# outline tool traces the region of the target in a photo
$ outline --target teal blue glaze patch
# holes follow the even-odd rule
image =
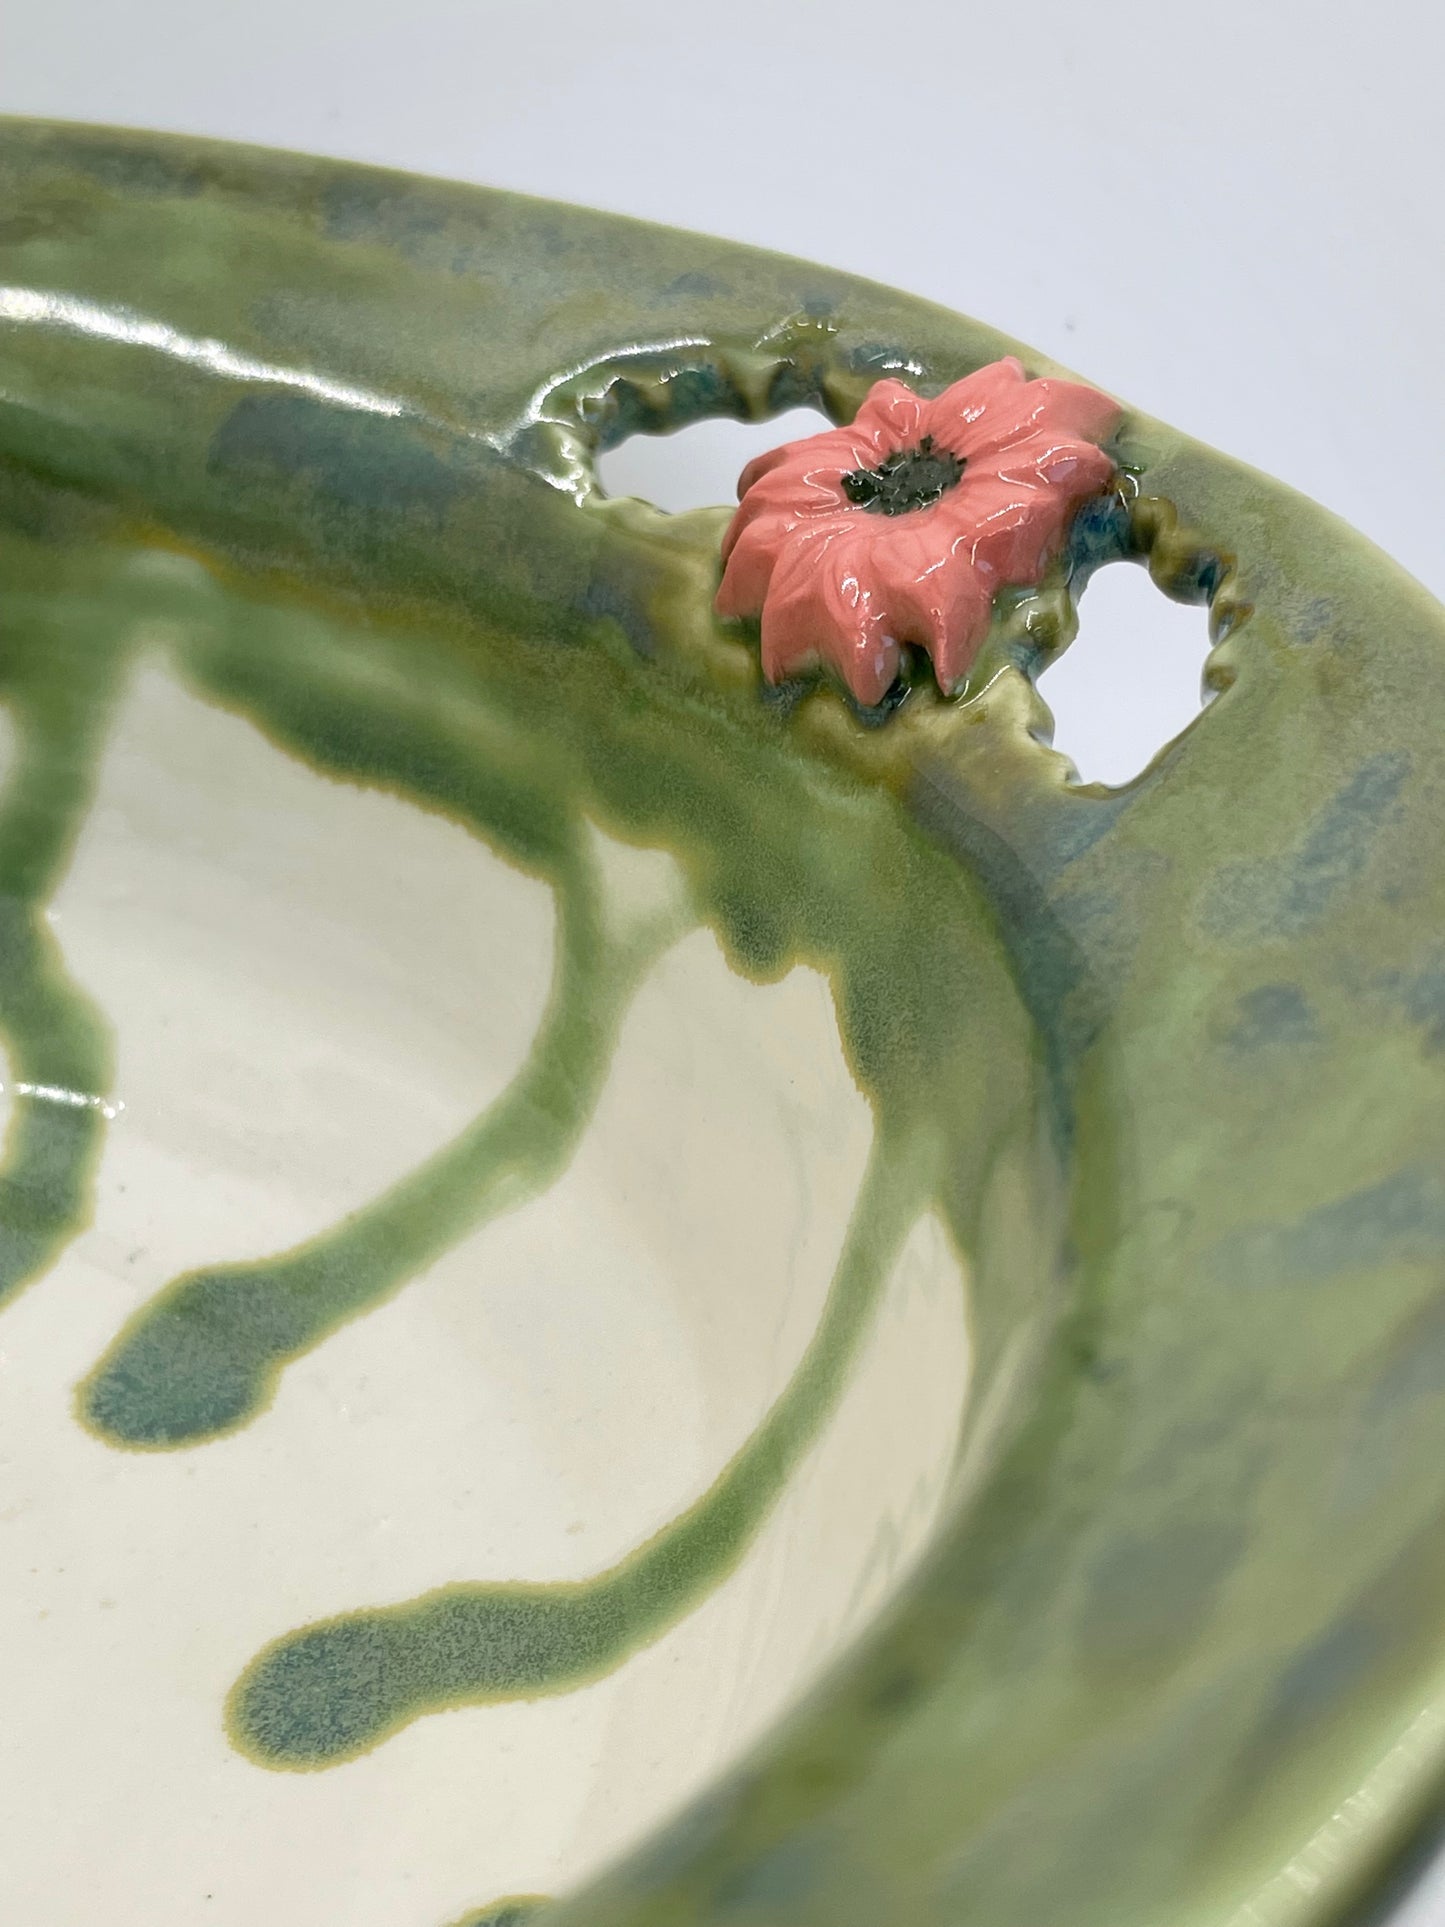
[[[1432,1054],[1445,1051],[1445,964],[1434,964],[1397,982],[1394,987],[1402,1009],[1411,1024],[1418,1027],[1423,1035],[1424,1047]]]
[[[398,518],[419,517],[439,526],[469,484],[467,476],[437,451],[435,435],[385,417],[358,411],[343,412],[305,395],[265,394],[243,398],[218,428],[210,442],[209,465],[216,474],[242,476],[253,470],[285,478],[304,477],[344,511],[389,525]]]
[[[1433,1402],[1445,1396],[1445,1301],[1428,1304],[1406,1325],[1387,1354],[1379,1362],[1362,1415],[1367,1429],[1387,1423],[1393,1415],[1421,1401]]]
[[[1040,1025],[1062,1122],[1068,1118],[1073,1066],[1102,1028],[1108,1013],[1107,989],[1078,938],[1054,904],[1032,865],[1025,861],[1017,847],[969,806],[943,771],[927,771],[916,785],[912,803],[920,821],[986,881],[1000,921],[1000,927],[1025,1004]]]
[[[660,290],[661,299],[681,302],[725,296],[728,291],[727,284],[716,275],[702,270],[689,270],[675,277]]]
[[[1231,1802],[1246,1808],[1269,1759],[1276,1758],[1281,1747],[1287,1751],[1312,1744],[1326,1731],[1339,1702],[1353,1691],[1381,1657],[1381,1630],[1369,1621],[1367,1607],[1357,1614],[1335,1624],[1289,1660],[1261,1713],[1254,1747],[1240,1765],[1237,1785],[1231,1789]]]
[[[325,234],[330,238],[348,242],[372,242],[398,248],[419,241],[424,242],[445,231],[447,220],[444,210],[428,203],[393,176],[359,169],[342,179],[330,179],[324,183],[319,198]]]
[[[1240,1526],[1182,1513],[1150,1534],[1110,1550],[1093,1576],[1086,1606],[1085,1636],[1090,1653],[1101,1664],[1123,1666],[1132,1671],[1148,1667],[1158,1654],[1167,1652],[1184,1631],[1203,1625],[1216,1609],[1218,1591],[1227,1583],[1248,1542]]]
[[[1445,1173],[1413,1164],[1359,1191],[1314,1209],[1292,1224],[1259,1226],[1240,1231],[1219,1249],[1214,1266],[1221,1278],[1241,1287],[1262,1288],[1307,1280],[1326,1281],[1384,1264],[1421,1264],[1445,1253]]]
[[[804,1900],[816,1881],[819,1846],[815,1841],[786,1843],[747,1866],[719,1885],[713,1898],[720,1913],[729,1918],[758,1912],[774,1915]]]
[[[1230,1050],[1247,1057],[1271,1049],[1296,1049],[1315,1044],[1320,1040],[1319,1028],[1310,1003],[1298,986],[1287,984],[1267,984],[1250,991],[1239,999],[1232,1022],[1221,1039]]]
[[[1369,758],[1320,814],[1294,853],[1274,859],[1228,866],[1214,884],[1204,915],[1211,935],[1237,943],[1294,937],[1320,923],[1342,892],[1363,875],[1377,839],[1388,824],[1402,820],[1401,794],[1410,770],[1410,759],[1399,751],[1383,751]]]

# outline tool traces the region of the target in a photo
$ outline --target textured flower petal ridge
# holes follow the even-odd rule
[[[929,400],[893,378],[874,384],[852,424],[772,449],[746,466],[738,482],[739,506],[724,537],[717,612],[724,617],[760,617],[764,675],[776,682],[822,667],[839,674],[861,704],[878,704],[896,677],[904,643],[927,651],[941,689],[950,694],[962,683],[988,631],[994,597],[1005,586],[1032,586],[1042,577],[1080,504],[1108,484],[1115,465],[1098,445],[1115,427],[1121,411],[1108,396],[1081,384],[1027,376],[1017,359],[1009,357],[974,372]]]

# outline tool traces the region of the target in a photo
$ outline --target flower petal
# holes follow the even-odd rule
[[[930,514],[904,517],[896,537],[873,555],[872,562],[893,640],[923,646],[932,660],[938,683],[950,695],[963,679],[990,627],[992,596],[991,581],[975,566],[967,534],[958,532],[949,518]]]
[[[869,464],[898,450],[914,447],[925,430],[925,413],[932,405],[897,379],[886,378],[873,385],[851,424],[857,434],[867,437],[874,451]]]
[[[1097,443],[1106,439],[1119,424],[1123,410],[1111,397],[1087,385],[1048,377],[1030,385],[1043,391],[1043,406],[1037,419],[1037,428],[1054,436],[1066,435]]]
[[[1031,585],[1041,577],[1070,507],[1067,499],[1027,483],[981,474],[973,477],[966,494],[961,484],[957,492],[960,544],[989,588],[990,596],[1005,585]]]
[[[982,367],[956,382],[925,403],[921,429],[934,437],[935,441],[968,459],[981,446],[986,424],[1021,418],[1031,405],[1027,398],[1028,381],[1017,357],[1009,356]]]
[[[838,429],[788,445],[785,456],[750,482],[722,540],[722,552],[725,562],[743,531],[755,517],[779,514],[798,524],[849,507],[842,485],[843,476],[874,459],[872,450],[848,429]]]
[[[826,528],[818,525],[793,537],[776,562],[761,617],[762,666],[769,680],[777,681],[820,664],[835,668],[861,704],[879,703],[898,674],[899,649],[888,629],[887,615],[876,586],[872,566],[875,544],[868,532],[860,530],[857,516],[849,516]]]
[[[1110,434],[1122,411],[1111,398],[1088,386],[1048,377],[1028,380],[1020,362],[1011,355],[972,373],[927,403],[923,430],[969,461],[985,460],[1038,431],[1096,441]]]
[[[736,487],[737,499],[741,501],[751,487],[767,473],[782,463],[793,459],[795,450],[799,447],[799,441],[795,441],[779,444],[751,459],[740,472]]]
[[[1077,437],[1070,433],[1044,428],[999,452],[985,467],[1001,479],[1066,494],[1074,503],[1101,489],[1113,474],[1113,462],[1095,443]]]
[[[1107,457],[1091,443],[1038,436],[1012,450],[997,469],[973,465],[942,505],[966,541],[975,566],[992,582],[992,591],[1006,585],[1032,585],[1040,579],[1077,505],[1105,485],[1113,469]]]
[[[739,528],[736,520],[727,533],[724,546],[724,570],[713,602],[716,613],[727,620],[759,615],[771,576],[789,531],[787,521],[775,513],[757,516]]]
[[[755,484],[782,464],[799,462],[811,467],[820,460],[828,461],[835,455],[850,467],[857,466],[858,437],[851,426],[846,425],[780,444],[753,458],[742,470],[737,485],[738,499],[742,499]]]
[[[724,618],[755,617],[761,612],[773,571],[790,542],[801,539],[798,530],[821,530],[826,518],[814,518],[800,524],[797,518],[774,510],[757,514],[740,526],[731,527],[725,550],[725,566],[714,604],[717,613]],[[851,518],[852,511],[838,510],[838,519]]]

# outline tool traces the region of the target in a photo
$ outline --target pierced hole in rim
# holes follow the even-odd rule
[[[1040,690],[1055,719],[1054,747],[1073,760],[1081,780],[1118,787],[1142,772],[1157,753],[1197,717],[1214,693],[1202,690],[1202,668],[1210,647],[1208,606],[1179,604],[1161,593],[1143,566],[1110,564],[1092,575],[1080,598],[1078,636],[1039,677]]]
[[[597,457],[598,480],[608,497],[638,497],[670,513],[737,503],[737,479],[749,460],[783,443],[816,434],[835,425],[819,410],[801,406],[759,422],[741,422],[727,417],[711,417],[665,434],[635,433]]]

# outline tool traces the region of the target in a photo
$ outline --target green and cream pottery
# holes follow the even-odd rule
[[[9,121],[0,130],[0,1007],[7,1120],[0,1188],[0,1917],[21,1927],[515,1927],[542,1903],[554,1927],[1309,1927],[1369,1903],[1431,1826],[1445,1767],[1445,612],[1365,542],[1289,491],[1126,409],[1106,445],[1116,481],[1082,505],[1043,580],[998,594],[984,645],[952,695],[912,671],[869,708],[827,681],[764,682],[755,627],[714,614],[729,506],[674,516],[600,491],[596,455],[627,435],[814,404],[843,424],[884,378],[929,396],[1013,352],[1033,379],[1063,373],[977,324],[827,270],[545,202],[204,142]],[[1091,571],[1145,564],[1163,593],[1210,605],[1213,703],[1123,789],[1074,782],[1033,679],[1068,644]]]

